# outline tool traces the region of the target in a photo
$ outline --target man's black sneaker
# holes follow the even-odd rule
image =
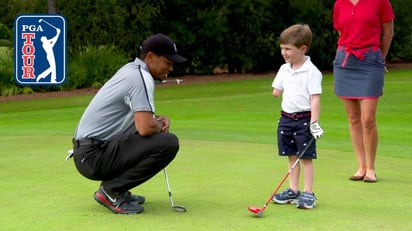
[[[143,196],[138,195],[134,195],[129,191],[128,191],[124,193],[126,198],[128,199],[126,200],[133,202],[137,202],[139,204],[143,204],[145,201],[145,197]]]
[[[104,187],[100,187],[98,191],[95,192],[94,197],[97,202],[109,209],[113,212],[119,214],[137,214],[143,212],[144,208],[143,206],[138,203],[138,201],[133,201],[133,199],[139,199],[141,202],[141,198],[137,198],[137,197],[128,192],[120,194],[115,194],[111,196],[102,188]]]

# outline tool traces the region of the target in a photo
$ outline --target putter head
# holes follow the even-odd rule
[[[262,217],[263,215],[263,209],[261,208],[256,207],[252,206],[250,206],[249,205],[248,210],[254,214],[254,215],[258,217]]]
[[[176,212],[182,212],[183,213],[187,211],[185,207],[184,206],[176,205],[172,207],[174,208]]]

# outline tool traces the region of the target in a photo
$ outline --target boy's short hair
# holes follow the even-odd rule
[[[304,45],[307,46],[307,50],[309,50],[312,40],[312,32],[308,24],[296,24],[287,28],[280,34],[279,39],[280,44],[291,44],[299,48]]]

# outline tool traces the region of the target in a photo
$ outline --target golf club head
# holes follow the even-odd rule
[[[262,208],[252,207],[254,206],[250,206],[249,205],[248,210],[254,214],[254,215],[258,217],[262,217],[263,216],[263,212]]]
[[[39,19],[38,21],[39,23],[42,22],[42,19]]]
[[[187,211],[185,207],[180,205],[176,205],[172,207],[174,208],[176,212],[182,212],[183,213]]]

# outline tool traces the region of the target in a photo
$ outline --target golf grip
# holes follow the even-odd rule
[[[281,181],[270,196],[266,202],[262,210],[263,211],[268,205],[271,201],[274,195],[275,195],[286,180],[288,177],[290,173],[296,165],[297,165],[304,154],[312,144],[313,143],[315,139],[312,137],[310,141],[309,141],[307,145],[304,149],[298,156],[297,160],[294,163],[288,170],[288,171],[284,176]]]

